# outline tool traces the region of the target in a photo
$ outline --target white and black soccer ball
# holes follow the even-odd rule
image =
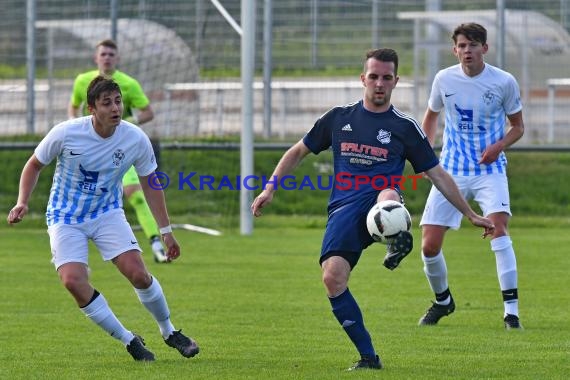
[[[399,202],[391,200],[385,200],[374,205],[367,214],[366,223],[368,231],[373,239],[378,242],[386,244],[400,232],[403,231],[409,231],[411,227],[411,217],[404,205]]]

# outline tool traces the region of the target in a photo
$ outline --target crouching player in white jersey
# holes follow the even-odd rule
[[[53,262],[63,284],[71,294],[84,314],[114,338],[122,342],[136,361],[154,361],[154,354],[146,348],[143,339],[138,335],[126,329],[113,313],[104,297],[89,283],[88,264],[88,239],[93,241],[104,260],[113,262],[120,272],[130,281],[140,301],[155,319],[166,344],[176,349],[185,357],[193,357],[200,351],[196,342],[175,329],[170,319],[170,312],[162,289],[157,279],[148,272],[142,259],[139,244],[125,217],[122,205],[122,177],[133,164],[140,177],[140,182],[151,210],[160,228],[169,259],[177,259],[181,251],[171,229],[163,192],[149,187],[148,179],[157,167],[150,140],[141,129],[121,119],[123,108],[121,91],[115,81],[98,76],[90,83],[87,93],[87,103],[91,115],[66,121],[54,127],[40,143],[22,171],[17,202],[7,217],[9,224],[20,222],[28,211],[28,202],[43,167],[57,158],[57,163],[46,214]]]
[[[457,26],[452,36],[454,43],[453,51],[460,63],[438,72],[434,79],[428,106],[423,121],[423,128],[433,146],[439,112],[444,109],[445,125],[440,163],[451,174],[465,198],[474,199],[479,205],[484,215],[492,221],[495,227],[490,249],[495,253],[497,274],[504,304],[503,320],[506,329],[521,329],[518,308],[518,292],[516,259],[507,226],[511,214],[506,169],[507,163],[504,150],[522,137],[524,128],[519,87],[514,77],[510,74],[484,62],[483,56],[488,50],[486,28],[473,22]],[[420,325],[434,325],[443,317],[455,311],[455,304],[448,285],[447,270],[442,248],[445,233],[448,228],[459,229],[462,215],[436,188],[432,186],[421,221],[422,229],[422,249],[425,273],[436,300],[420,320]],[[506,123],[507,118],[511,125],[507,128]]]

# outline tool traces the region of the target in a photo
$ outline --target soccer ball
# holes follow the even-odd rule
[[[373,239],[378,242],[386,244],[400,232],[403,231],[409,231],[411,227],[411,217],[405,206],[396,201],[389,200],[379,202],[373,206],[367,214],[366,223],[368,231]]]

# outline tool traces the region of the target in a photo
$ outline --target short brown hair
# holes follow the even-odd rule
[[[453,33],[452,38],[455,44],[457,41],[457,35],[463,35],[470,41],[474,41],[479,42],[483,45],[487,43],[487,30],[481,25],[477,23],[463,23],[456,27]]]
[[[87,92],[87,104],[91,107],[95,107],[95,103],[98,98],[104,93],[109,92],[113,92],[115,91],[122,95],[119,85],[114,81],[99,75],[91,81],[88,87]]]
[[[379,49],[370,50],[365,54],[364,65],[364,71],[366,71],[366,65],[367,61],[371,58],[384,62],[394,62],[394,74],[397,75],[398,67],[398,61],[399,61],[397,52],[395,50],[388,48],[381,48]]]

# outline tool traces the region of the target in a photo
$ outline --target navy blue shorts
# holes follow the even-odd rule
[[[328,253],[333,253],[344,257],[341,253],[350,253],[351,259],[348,260],[352,267],[357,263],[363,250],[374,242],[367,230],[366,223],[366,217],[368,212],[375,202],[374,197],[370,202],[355,203],[344,205],[332,212],[328,219],[322,245],[320,262],[322,263],[323,259],[332,256]]]
[[[335,210],[329,215],[323,240],[319,262],[321,264],[326,259],[332,256],[340,256],[344,258],[349,262],[351,269],[356,265],[359,260],[363,250],[369,246],[374,242],[369,233],[366,224],[366,219],[368,212],[376,202],[377,193],[368,199],[362,199],[357,202],[344,205]],[[396,189],[400,195],[401,202],[404,203],[403,197],[399,189]]]

